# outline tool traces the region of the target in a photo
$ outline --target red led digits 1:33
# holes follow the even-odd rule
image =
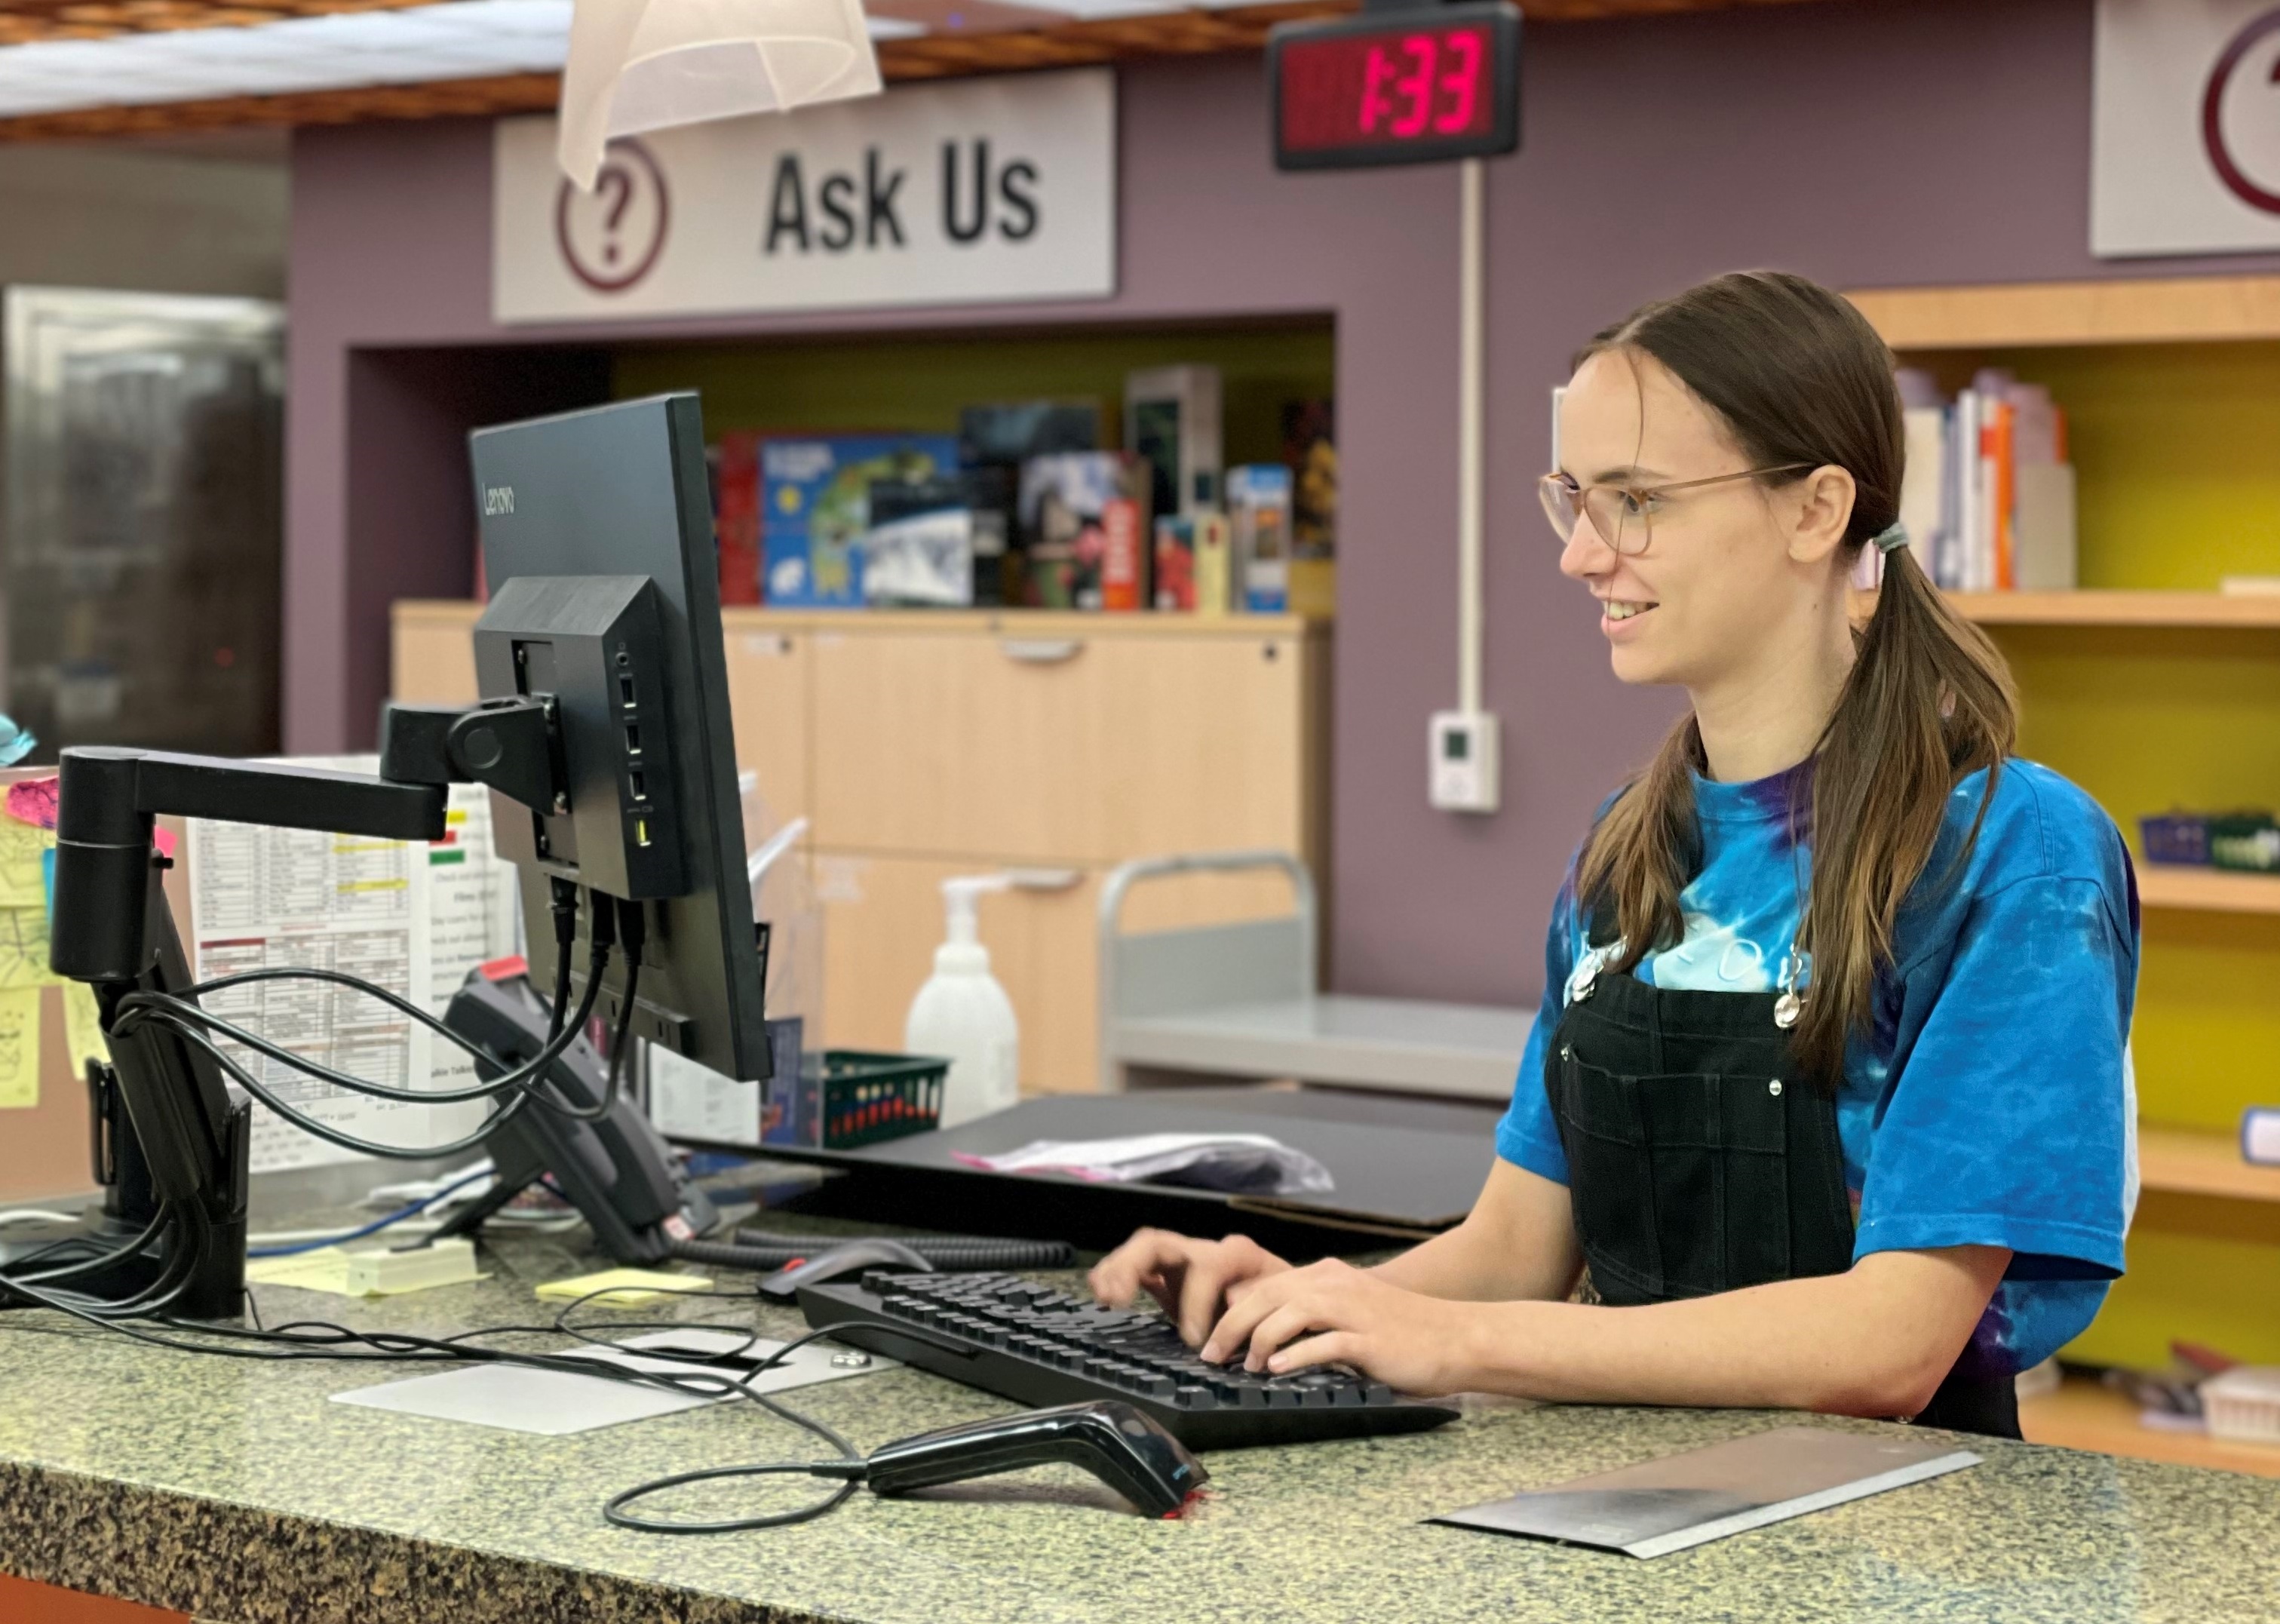
[[[1495,57],[1489,27],[1475,24],[1290,41],[1281,52],[1281,146],[1290,152],[1456,140],[1485,135],[1492,127],[1496,100],[1489,79]]]

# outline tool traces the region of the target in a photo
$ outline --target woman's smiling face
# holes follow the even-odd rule
[[[1624,682],[1711,686],[1749,653],[1799,587],[1799,564],[1791,556],[1784,532],[1785,491],[1748,478],[1627,503],[1621,555],[1586,515],[1578,519],[1560,556],[1561,572],[1588,587],[1599,604],[1614,673]],[[1558,412],[1561,470],[1581,486],[1660,487],[1742,473],[1752,465],[1714,412],[1659,362],[1638,350],[1617,349],[1593,354],[1575,371]]]

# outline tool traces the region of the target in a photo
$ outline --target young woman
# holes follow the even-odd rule
[[[1338,1360],[1413,1393],[1486,1390],[1566,1401],[1796,1407],[2018,1435],[2012,1379],[2084,1328],[2117,1274],[2137,1182],[2128,1038],[2138,951],[2135,880],[2114,825],[2082,791],[2045,768],[2012,758],[2016,703],[1999,655],[1929,584],[1897,523],[1904,443],[1890,351],[1847,302],[1801,277],[1729,274],[1640,311],[1584,350],[1560,407],[1560,468],[1542,483],[1565,574],[1590,590],[1620,681],[1683,687],[1691,708],[1645,772],[1602,808],[1557,899],[1547,944],[1545,992],[1486,1185],[1464,1224],[1378,1267],[1291,1266],[1240,1236],[1216,1243],[1143,1231],[1094,1271],[1095,1292],[1119,1306],[1149,1290],[1206,1358],[1280,1373]],[[1883,588],[1865,627],[1848,620],[1848,580],[1868,547],[1883,554]]]

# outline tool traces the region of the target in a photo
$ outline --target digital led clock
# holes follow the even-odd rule
[[[1280,25],[1269,35],[1267,55],[1276,164],[1283,170],[1322,169],[1433,161],[1510,152],[1519,145],[1518,72],[1521,13],[1505,0],[1461,0],[1459,4],[1413,5],[1370,10],[1340,19]]]

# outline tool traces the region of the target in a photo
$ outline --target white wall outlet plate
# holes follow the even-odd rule
[[[1497,717],[1487,712],[1443,712],[1431,717],[1429,799],[1435,809],[1480,813],[1496,812],[1499,804],[1498,725]]]

